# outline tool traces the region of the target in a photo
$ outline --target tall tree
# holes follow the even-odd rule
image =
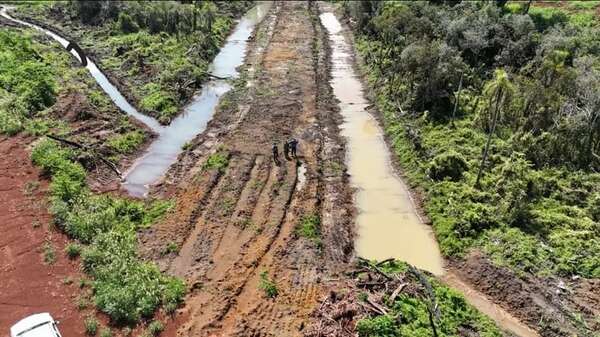
[[[491,115],[491,125],[482,157],[475,184],[475,188],[479,188],[481,178],[489,152],[489,147],[496,128],[499,116],[510,100],[515,90],[514,86],[510,81],[506,72],[502,69],[496,69],[494,79],[487,83],[484,88],[484,94],[488,99],[488,111]]]

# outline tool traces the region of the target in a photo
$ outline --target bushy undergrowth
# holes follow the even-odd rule
[[[79,163],[74,161],[75,154],[73,150],[63,148],[52,140],[43,140],[36,145],[32,153],[32,161],[53,177],[50,186],[51,210],[57,223],[69,236],[85,245],[81,253],[84,270],[93,277],[94,300],[98,308],[110,316],[117,323],[134,323],[143,318],[151,317],[159,306],[174,307],[182,300],[185,290],[183,282],[178,279],[162,275],[154,264],[141,261],[137,255],[137,245],[136,230],[146,226],[157,220],[172,204],[168,202],[156,202],[148,204],[105,195],[99,196],[91,194],[85,184],[86,173]]]
[[[85,32],[79,38],[83,47],[95,50],[99,55],[100,66],[120,76],[122,81],[138,100],[140,108],[145,112],[154,116],[162,123],[169,123],[180,110],[181,105],[187,101],[207,78],[208,65],[218,52],[220,47],[235,23],[234,18],[240,16],[252,5],[251,1],[226,2],[222,1],[183,2],[165,1],[97,1],[88,6],[78,2],[58,2],[21,6],[17,11],[55,25],[57,20],[61,25],[69,25],[77,28],[71,30]]]
[[[600,156],[600,100],[591,97],[600,97],[600,27],[598,21],[572,9],[531,7],[529,14],[523,16],[521,7],[504,10],[493,3],[463,2],[455,6],[422,2],[361,2],[345,3],[346,13],[353,17],[358,34],[357,43],[388,136],[411,185],[421,187],[425,193],[425,205],[444,255],[462,255],[474,246],[486,251],[497,264],[509,266],[517,271],[545,275],[600,277],[600,228],[598,208],[600,191]],[[482,165],[482,154],[490,137],[489,154]],[[456,114],[452,112],[456,97],[460,97]],[[459,96],[457,88],[462,76],[462,89]]]
[[[115,151],[121,154],[127,154],[131,153],[137,149],[143,143],[145,139],[145,135],[140,131],[130,131],[113,137],[107,141],[108,146],[109,146]]]
[[[386,305],[390,310],[387,315],[377,315],[359,320],[356,325],[356,329],[360,337],[411,337],[432,336],[432,330],[429,318],[428,304],[430,300],[425,296],[412,296],[401,292],[392,302],[388,299],[384,299]],[[440,316],[436,320],[436,324],[438,336],[455,336],[462,335],[461,330],[468,329],[474,331],[478,336],[487,337],[499,337],[503,335],[492,321],[467,303],[464,297],[458,292],[440,283],[434,278],[427,278],[431,285]],[[407,273],[407,267],[404,263],[394,262],[385,265],[382,269],[390,275]]]
[[[56,89],[56,84],[54,70],[43,58],[35,48],[30,37],[15,32],[5,31],[0,31],[0,133],[12,135],[17,133],[25,128],[29,118],[33,117],[40,111],[52,105],[55,101]]]

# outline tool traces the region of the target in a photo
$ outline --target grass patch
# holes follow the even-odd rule
[[[312,241],[316,242],[320,242],[320,217],[316,214],[308,214],[310,215],[305,215],[301,217],[299,226],[297,231],[299,235]]]
[[[276,284],[269,276],[267,271],[264,271],[260,274],[260,278],[259,289],[263,290],[266,297],[270,298],[274,298],[278,296],[279,292]]]
[[[223,172],[227,167],[229,163],[229,154],[223,151],[219,151],[210,155],[207,159],[203,166],[203,169],[208,170],[217,170]]]
[[[96,318],[92,316],[88,316],[84,321],[84,323],[85,333],[89,336],[94,336],[97,334],[98,328],[98,322]]]
[[[133,152],[143,143],[145,139],[145,135],[140,131],[131,131],[123,134],[117,135],[110,138],[107,143],[110,148],[118,153],[123,154],[128,154]]]
[[[80,256],[82,250],[82,246],[79,244],[71,242],[65,248],[65,252],[66,254],[69,259],[75,259]]]
[[[46,241],[43,246],[43,258],[45,263],[49,265],[55,264],[56,260],[56,253],[54,248],[51,242],[47,241]]]

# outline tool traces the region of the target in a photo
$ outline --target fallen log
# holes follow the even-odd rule
[[[66,144],[70,146],[82,149],[90,153],[95,157],[99,159],[109,167],[112,171],[116,173],[119,179],[123,180],[122,174],[115,164],[110,161],[99,154],[93,149],[85,145],[66,139],[53,135],[47,133],[46,137]]]

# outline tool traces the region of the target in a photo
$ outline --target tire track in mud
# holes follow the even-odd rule
[[[229,104],[217,112],[206,132],[194,140],[192,147],[180,157],[180,164],[169,172],[169,185],[156,192],[171,194],[180,200],[174,213],[153,231],[148,233],[147,242],[163,244],[169,240],[180,242],[182,247],[178,254],[170,254],[162,258],[162,268],[186,277],[191,289],[181,313],[188,318],[178,331],[179,336],[298,336],[325,288],[321,281],[329,272],[328,251],[340,252],[331,264],[342,270],[340,261],[347,261],[349,251],[336,248],[337,240],[352,242],[350,238],[334,239],[336,231],[348,235],[352,230],[336,228],[349,225],[352,221],[330,221],[323,241],[300,237],[296,229],[304,215],[321,215],[324,195],[330,189],[339,189],[335,195],[349,195],[343,186],[343,145],[336,144],[337,120],[332,115],[331,104],[318,102],[331,97],[320,82],[326,54],[322,50],[324,40],[315,10],[310,3],[297,1],[276,3],[266,19],[258,28],[246,61],[245,84],[234,89],[235,109]],[[230,154],[229,166],[224,170],[214,188],[203,186],[210,178],[212,172],[201,169],[207,157],[218,149]],[[273,163],[270,150],[273,140],[280,144],[291,137],[300,139],[299,162],[281,157],[281,166]],[[279,294],[275,299],[267,298],[259,286],[263,270],[276,283]],[[325,179],[322,161],[334,156],[339,160],[342,170],[330,173],[335,179],[335,186],[329,188],[330,180]],[[331,153],[323,152],[324,137],[330,137]],[[333,208],[347,208],[348,203],[335,204],[335,197],[329,205]]]

